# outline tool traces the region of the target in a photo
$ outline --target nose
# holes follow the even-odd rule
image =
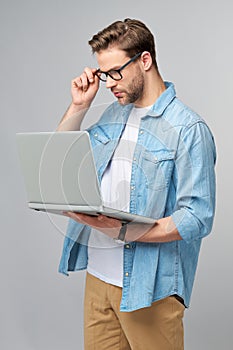
[[[108,75],[107,77],[106,84],[106,88],[111,88],[116,86],[117,85],[117,81],[113,79]]]

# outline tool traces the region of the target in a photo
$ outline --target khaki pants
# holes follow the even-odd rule
[[[87,273],[85,299],[84,324],[84,332],[85,350],[184,350],[183,339],[183,322],[184,306],[173,296],[154,302],[151,307],[141,309],[131,312],[119,312],[121,297],[121,288],[104,282]]]

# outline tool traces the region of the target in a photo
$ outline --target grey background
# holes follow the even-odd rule
[[[113,2],[107,1],[49,0],[0,0],[0,82],[1,100],[0,107],[1,129],[0,145],[1,153],[1,234],[0,257],[1,274],[0,303],[0,350],[52,350],[83,349],[82,332],[84,273],[76,273],[67,278],[57,272],[67,219],[30,211],[27,207],[23,179],[20,171],[15,139],[15,132],[44,131],[54,130],[70,101],[70,80],[81,72],[86,65],[97,66],[86,42],[93,34],[115,20],[127,17],[142,19],[155,34],[158,53],[158,61],[163,78],[175,82],[178,96],[206,119],[215,136],[218,150],[217,175],[217,212],[212,234],[203,242],[191,304],[185,315],[185,336],[186,350],[231,350],[233,342],[232,321],[232,296],[233,292],[232,275],[233,258],[232,249],[232,175],[232,84],[233,78],[232,61],[232,2],[225,0],[220,1],[210,0],[203,1],[171,0],[157,2],[152,0],[137,2],[130,0]],[[95,118],[104,103],[112,102],[112,96],[103,86],[96,99],[91,118]]]

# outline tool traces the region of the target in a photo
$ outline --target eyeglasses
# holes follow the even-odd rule
[[[112,69],[106,72],[104,72],[99,69],[95,73],[100,80],[106,83],[108,76],[110,76],[110,78],[116,81],[118,81],[122,79],[123,77],[121,73],[122,70],[127,67],[130,63],[135,61],[141,54],[142,53],[139,53],[134,56],[127,62],[121,67],[118,69]]]

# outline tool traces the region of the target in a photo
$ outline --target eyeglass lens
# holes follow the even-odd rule
[[[112,70],[108,72],[100,72],[102,71],[97,72],[98,77],[103,81],[107,81],[107,77],[110,76],[112,79],[117,80],[123,79],[122,78],[122,76],[119,71],[115,70]]]

